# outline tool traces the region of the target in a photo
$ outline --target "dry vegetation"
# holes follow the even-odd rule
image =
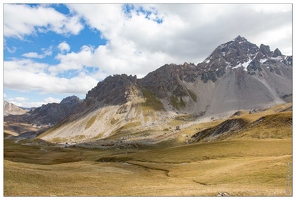
[[[219,121],[197,124],[192,126],[185,130],[180,131],[179,136],[176,140],[164,141],[152,147],[117,149],[100,149],[66,148],[56,147],[44,142],[24,140],[17,143],[12,139],[4,139],[4,196],[215,196],[219,193],[226,193],[231,196],[292,196],[292,111],[284,112],[280,109],[251,114],[243,113],[233,118],[242,118],[249,123],[246,129],[231,134],[229,138],[219,141],[188,144],[184,144],[183,134],[191,135],[203,129],[220,125]],[[124,130],[128,130],[131,126],[127,126]]]

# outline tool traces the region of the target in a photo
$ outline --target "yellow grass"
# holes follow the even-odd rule
[[[95,122],[96,118],[96,116],[92,116],[91,119],[89,119],[85,127],[85,129],[87,129]]]
[[[4,196],[215,196],[222,192],[232,196],[292,196],[292,179],[293,175],[292,150],[292,131],[291,126],[292,112],[277,113],[269,109],[265,114],[257,113],[250,115],[246,113],[240,117],[248,121],[248,128],[234,134],[226,140],[202,143],[184,144],[175,140],[161,142],[153,147],[144,147],[137,149],[103,149],[63,148],[55,147],[47,143],[26,145],[33,142],[28,140],[16,143],[11,139],[4,139]],[[185,134],[191,135],[198,130],[217,126],[220,122],[215,122],[197,124],[180,131],[180,135]],[[136,125],[131,123],[124,128],[121,134],[127,134],[128,129]],[[254,122],[264,116],[264,120],[252,126]],[[144,131],[136,134],[152,134]]]
[[[288,174],[292,176],[292,172],[288,167],[292,168],[292,144],[291,139],[276,139],[249,141],[231,141],[197,144],[169,148],[136,150],[132,153],[115,155],[113,150],[88,150],[76,148],[72,149],[46,148],[42,150],[37,147],[26,146],[18,144],[12,144],[13,148],[5,148],[4,173],[4,196],[215,196],[220,192],[226,192],[232,196],[292,196],[285,191],[292,188],[286,186]],[[125,161],[123,162],[97,162],[103,157],[118,158],[113,161]]]

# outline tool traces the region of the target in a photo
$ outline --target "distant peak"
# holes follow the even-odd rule
[[[239,34],[234,40],[234,41],[241,42],[247,42],[247,41],[243,36],[242,38]]]
[[[282,56],[282,53],[281,52],[277,47],[274,51],[272,56],[275,57]]]
[[[239,35],[235,38],[235,40],[239,40],[243,38]]]
[[[60,103],[61,104],[67,103],[71,103],[76,102],[74,103],[79,102],[82,100],[80,98],[74,95],[72,96],[70,96],[63,99]]]

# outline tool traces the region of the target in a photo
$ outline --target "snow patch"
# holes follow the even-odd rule
[[[235,68],[243,67],[245,72],[246,70],[247,72],[247,68],[250,63],[252,60],[253,59],[249,59],[248,61],[244,63],[240,63],[231,69],[237,69]]]
[[[227,44],[223,44],[219,46],[220,49],[224,48],[226,45]]]
[[[266,61],[268,60],[266,59],[260,59],[260,63],[262,63],[262,64]]]
[[[280,56],[276,57],[272,57],[269,59],[280,61],[282,61],[284,59]]]
[[[230,63],[226,61],[226,69],[227,69],[231,68],[231,64]]]

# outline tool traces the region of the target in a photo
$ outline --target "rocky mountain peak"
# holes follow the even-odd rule
[[[231,41],[220,45],[215,49],[211,55],[204,60],[199,66],[207,71],[212,71],[229,68],[236,68],[243,67],[245,71],[259,69],[261,69],[259,65],[266,61],[274,63],[275,62],[280,62],[286,65],[292,65],[291,58],[288,56],[283,56],[279,49],[275,49],[275,51],[271,51],[269,45],[260,44],[260,48],[243,37],[239,36]]]
[[[122,75],[117,75],[109,76],[105,79],[97,84],[97,86],[92,89],[87,93],[86,98],[87,101],[98,101],[96,102],[104,101],[104,104],[118,104],[125,103],[127,100],[127,94],[131,94],[131,93],[130,89],[136,87],[137,79],[137,77],[131,75],[129,76],[125,74],[120,74]]]
[[[229,42],[219,45],[208,58],[204,61],[211,69],[215,70],[220,68],[222,66],[226,67],[227,66],[236,67],[234,66],[248,62],[249,60],[254,58],[259,49],[255,44],[251,43],[244,38],[245,37],[238,36],[233,40]],[[216,65],[215,69],[211,67],[212,65]],[[219,63],[216,62],[218,61]]]
[[[276,48],[273,53],[272,57],[274,57],[283,56],[281,52],[278,48]]]
[[[74,95],[72,96],[70,96],[63,99],[60,103],[61,104],[75,104],[83,102],[82,101],[80,98]]]
[[[239,34],[233,41],[241,43],[245,42],[249,42],[245,39],[247,38],[241,37]]]

